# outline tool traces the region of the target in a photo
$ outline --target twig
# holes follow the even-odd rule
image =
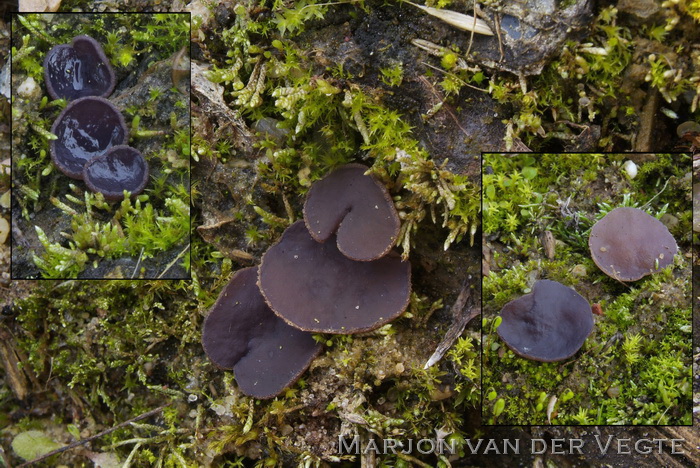
[[[26,467],[44,460],[54,455],[70,450],[74,448],[88,443],[103,436],[113,432],[132,423],[133,422],[141,420],[157,414],[170,405],[163,405],[159,407],[142,414],[103,431],[90,437],[83,439],[47,453],[34,459],[18,465],[16,468]]]
[[[658,197],[660,196],[667,187],[670,180],[671,179],[667,179],[664,185],[661,190],[657,193],[646,203],[640,208],[645,209],[650,206],[651,202]]]
[[[10,462],[10,461],[1,445],[0,447],[0,454],[4,463],[7,468],[12,468]]]
[[[459,120],[456,115],[452,111],[449,105],[445,105],[444,109],[448,114],[454,121],[456,125],[465,135],[469,137],[470,135],[467,131],[461,124]],[[439,92],[435,88],[424,76],[420,76],[419,80],[427,85],[433,92],[439,101],[445,102],[443,98]],[[436,68],[424,62],[421,62],[431,68]],[[466,86],[471,86],[470,84]]]
[[[139,266],[143,255],[144,249],[144,247],[142,247],[137,263],[134,268],[131,278],[132,280],[136,275],[138,270],[138,266]]]
[[[486,89],[483,89],[465,82],[464,80],[458,78],[462,83],[463,85],[475,90],[488,94],[490,92]],[[436,71],[449,75],[453,75],[453,74],[442,69],[425,62],[420,62],[421,64],[426,66]],[[423,76],[419,77],[423,79]]]
[[[461,290],[456,300],[451,309],[452,316],[456,318],[446,333],[443,339],[437,347],[435,351],[423,367],[427,369],[439,361],[454,342],[462,333],[470,321],[480,314],[481,310],[480,307],[473,307],[469,314],[467,311],[467,301],[470,295],[471,290],[469,281],[467,280]]]
[[[396,455],[400,458],[413,464],[415,464],[421,467],[425,468],[429,468],[432,466],[414,457],[399,451],[400,452],[396,452]]]
[[[501,30],[501,17],[499,12],[494,16],[495,27],[498,41],[500,56],[499,62],[503,62],[505,55],[503,45]]]
[[[190,248],[190,244],[188,244],[175,258],[172,262],[169,263],[163,271],[158,277],[157,279],[161,279],[165,274],[185,253]]]

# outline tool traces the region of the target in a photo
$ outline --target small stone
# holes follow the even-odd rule
[[[12,191],[8,190],[1,196],[0,197],[0,206],[6,209],[9,209],[11,204],[11,192]]]
[[[674,229],[678,224],[679,222],[678,218],[670,214],[666,213],[660,219],[661,222],[670,230]]]
[[[56,12],[60,6],[62,0],[24,0],[19,6],[19,12]]]
[[[581,277],[585,277],[587,275],[587,271],[584,265],[580,264],[576,264],[571,270],[571,274],[575,276]]]
[[[626,172],[630,179],[634,179],[636,177],[637,173],[637,166],[633,161],[629,160],[626,160],[622,166],[622,169]]]
[[[431,400],[436,401],[440,401],[449,398],[455,394],[454,390],[448,385],[438,385],[430,394]]]
[[[656,14],[659,10],[659,5],[653,0],[621,0],[617,6],[620,11],[630,14],[642,20],[645,20]]]
[[[28,77],[17,89],[18,95],[24,98],[31,99],[38,99],[41,93],[39,86],[36,82],[32,77]]]
[[[10,231],[10,227],[8,221],[3,218],[0,218],[0,245],[4,244],[6,241],[8,237]]]
[[[700,123],[692,121],[687,121],[680,124],[677,128],[677,135],[682,139],[686,134],[700,132]]]

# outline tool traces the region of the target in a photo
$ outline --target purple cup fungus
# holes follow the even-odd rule
[[[82,179],[84,165],[93,158],[102,155],[111,147],[124,144],[128,141],[128,128],[120,110],[107,100],[100,97],[83,97],[68,104],[55,121],[50,132],[57,136],[57,140],[52,140],[50,146],[50,155],[55,165],[66,175],[75,179]]]
[[[572,289],[558,282],[549,280],[541,280],[534,284],[533,291],[506,304],[501,311],[502,322],[496,331],[511,350],[522,357],[538,361],[549,362],[564,360],[574,355],[581,347],[593,329],[593,319],[590,303]]]
[[[317,242],[324,242],[336,233],[338,249],[348,258],[359,261],[369,261],[377,259],[388,253],[396,241],[400,226],[399,218],[390,196],[385,187],[372,177],[364,174],[369,168],[359,164],[348,164],[333,171],[323,179],[314,183],[308,192],[304,207],[304,220],[311,235]]]
[[[402,260],[399,255],[392,253],[374,261],[360,262],[349,259],[339,251],[334,238],[330,237],[331,242],[319,243],[312,238],[302,221],[297,221],[284,232],[280,240],[263,255],[259,273],[259,287],[269,306],[277,315],[293,326],[306,331],[339,334],[358,333],[375,329],[401,315],[408,305],[411,287],[410,280],[410,263]],[[364,237],[363,242],[371,243],[375,239]]]
[[[94,39],[88,36],[76,36],[70,45],[63,44],[53,47],[46,55],[44,62],[44,75],[48,93],[54,99],[63,99],[72,100],[88,96],[95,96],[108,97],[113,91],[116,83],[113,69],[100,44]]]
[[[257,286],[257,268],[253,267],[239,270],[225,287],[203,323],[202,344],[210,359],[219,367],[233,370],[240,389],[246,395],[262,399],[274,397],[296,381],[320,352],[321,346],[315,342],[311,334],[291,327],[273,313],[264,301]]]
[[[148,181],[149,171],[148,163],[140,152],[134,148],[124,145],[119,145],[112,147],[103,154],[93,158],[86,163],[83,169],[83,178],[88,187],[94,192],[101,192],[107,200],[123,200],[125,190],[129,191],[132,196],[140,194],[144,189]]]
[[[622,282],[639,280],[643,277],[657,272],[671,264],[678,248],[675,240],[666,227],[658,220],[640,209],[627,207],[620,207],[612,210],[596,223],[591,230],[589,241],[589,246],[593,260],[602,271],[609,276]]]

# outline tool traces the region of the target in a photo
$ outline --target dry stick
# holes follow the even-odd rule
[[[1,445],[0,447],[0,455],[1,455],[5,465],[8,468],[12,468],[10,461]]]
[[[138,267],[140,264],[144,250],[144,247],[142,247],[141,251],[133,272],[131,278],[132,279],[135,277],[138,270]]]
[[[395,452],[398,457],[411,463],[417,464],[419,466],[425,468],[431,468],[431,465],[428,464],[412,456],[399,451],[400,452]]]
[[[465,81],[460,79],[463,85],[475,90],[488,94],[489,92],[488,90],[477,87],[465,82],[463,82]],[[448,72],[446,72],[442,69],[429,64],[430,63],[424,62],[419,62],[422,64],[436,71],[441,72],[447,74],[451,74]],[[422,75],[420,78],[424,78]]]
[[[158,277],[157,279],[161,279],[174,264],[185,254],[190,247],[189,243],[176,257],[173,261],[169,263],[163,271]]]
[[[454,121],[457,126],[465,135],[469,137],[470,135],[464,127],[462,127],[457,117],[451,110],[449,105],[446,105],[444,108],[448,114]],[[424,76],[420,76],[419,79],[420,81],[425,83],[434,93],[440,102],[444,102],[444,100],[440,94],[435,88]],[[430,67],[430,65],[426,64]]]
[[[170,405],[163,405],[159,407],[142,414],[103,431],[90,437],[80,440],[68,445],[52,451],[34,459],[18,465],[16,468],[22,468],[44,460],[52,456],[85,444],[117,430],[132,423],[149,417],[157,414]]]
[[[461,290],[454,304],[451,309],[452,315],[455,319],[433,354],[425,364],[423,369],[427,369],[439,361],[456,340],[462,333],[470,321],[480,314],[481,310],[479,306],[472,308],[471,312],[467,314],[467,301],[470,295],[470,285],[468,279]]]
[[[501,31],[501,18],[499,13],[498,12],[495,16],[495,20],[496,30],[499,48],[500,56],[499,62],[503,62],[503,61],[505,57],[503,46]]]

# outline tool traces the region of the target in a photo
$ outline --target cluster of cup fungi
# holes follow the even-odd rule
[[[220,368],[233,369],[238,386],[244,394],[261,399],[274,397],[298,379],[322,349],[311,333],[350,334],[371,331],[400,316],[408,305],[411,291],[410,264],[393,250],[400,228],[399,217],[386,188],[366,172],[368,168],[358,164],[348,164],[337,169],[311,186],[304,204],[304,220],[295,222],[285,230],[278,242],[266,251],[259,266],[239,270],[225,287],[204,321],[202,343],[209,358]]]
[[[535,282],[532,292],[507,303],[501,311],[502,322],[497,329],[499,335],[511,350],[521,357],[544,362],[560,361],[572,357],[582,346],[593,329],[592,309],[588,301],[572,289],[560,283],[548,279]],[[604,273],[620,282],[632,282],[657,272],[671,264],[678,249],[675,240],[663,223],[638,208],[620,207],[609,212],[592,227],[589,239],[589,248],[594,262]]]
[[[113,92],[116,82],[114,72],[101,46],[95,39],[85,35],[75,37],[70,44],[57,45],[48,52],[44,61],[44,73],[47,90],[52,99],[63,99],[70,101],[51,126],[51,133],[58,137],[50,143],[50,154],[53,162],[66,176],[84,181],[91,191],[102,193],[107,200],[122,200],[126,191],[133,195],[141,193],[147,184],[149,173],[148,163],[139,151],[127,145],[129,133],[125,120],[118,108],[106,99]]]

